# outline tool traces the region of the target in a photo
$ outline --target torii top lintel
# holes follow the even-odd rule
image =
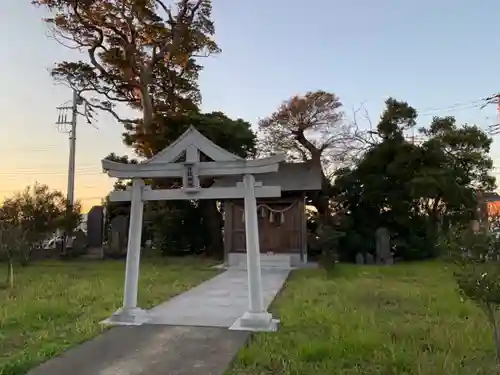
[[[198,176],[216,176],[246,174],[256,174],[278,172],[280,162],[284,161],[284,155],[275,155],[267,158],[248,160],[233,154],[222,148],[203,135],[195,127],[190,126],[178,139],[150,159],[137,164],[126,164],[103,159],[102,164],[103,169],[110,177],[127,178],[182,177],[185,173],[186,165],[192,168]],[[199,157],[200,151],[213,160],[209,162],[200,162]],[[175,162],[185,152],[187,161],[181,162]]]

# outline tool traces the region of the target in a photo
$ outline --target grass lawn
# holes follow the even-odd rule
[[[12,290],[0,290],[0,375],[25,374],[28,369],[49,358],[59,354],[70,347],[89,339],[102,331],[99,321],[108,316],[121,306],[124,277],[124,261],[48,261],[34,264],[24,268],[17,268],[16,287]],[[186,290],[215,275],[218,271],[210,268],[211,263],[190,259],[145,259],[141,264],[141,273],[139,295],[139,306],[150,307]],[[0,284],[6,277],[4,264],[0,264]]]
[[[248,348],[243,349],[228,374],[233,375],[295,374],[299,375],[369,375],[459,375],[493,374],[495,358],[491,332],[481,311],[470,303],[461,301],[449,273],[438,263],[417,263],[399,265],[392,267],[359,267],[342,264],[328,274],[323,270],[306,270],[296,271],[289,280],[286,287],[270,309],[282,319],[282,329],[277,333],[261,333],[254,336]]]

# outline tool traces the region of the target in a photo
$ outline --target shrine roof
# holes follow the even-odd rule
[[[182,177],[188,165],[195,166],[197,175],[205,176],[238,175],[242,173],[258,174],[276,172],[279,167],[279,163],[283,161],[285,157],[281,154],[274,155],[269,157],[255,160],[243,158],[233,154],[222,148],[203,135],[194,126],[190,126],[180,137],[150,159],[134,164],[127,164],[105,159],[101,161],[103,171],[111,177],[122,178],[150,178],[173,177]],[[204,154],[213,161],[200,162],[200,154]],[[179,160],[184,157],[184,161]]]
[[[281,186],[282,191],[316,191],[321,190],[322,179],[321,170],[313,166],[309,163],[291,163],[281,162],[278,171],[274,172],[255,175],[255,180],[261,182],[265,186]],[[216,187],[226,187],[235,186],[236,183],[242,180],[242,175],[233,175],[231,176],[222,176],[217,178],[213,186]]]

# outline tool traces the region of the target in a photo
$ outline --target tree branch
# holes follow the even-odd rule
[[[117,112],[112,108],[109,106],[105,106],[100,104],[96,104],[90,103],[91,102],[84,98],[82,99],[92,108],[101,110],[109,113],[119,122],[125,124],[137,124],[137,120],[130,119],[126,119],[119,116]]]

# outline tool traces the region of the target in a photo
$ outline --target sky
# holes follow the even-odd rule
[[[375,123],[388,97],[406,101],[421,112],[419,125],[427,125],[434,115],[454,115],[460,123],[474,123],[485,128],[498,122],[495,105],[480,109],[479,100],[500,91],[500,43],[495,42],[500,9],[500,2],[492,0],[473,2],[469,0],[412,1],[384,0],[308,0],[255,0],[249,1],[213,0],[216,39],[224,52],[204,61],[205,68],[200,81],[204,112],[219,110],[234,118],[242,118],[256,125],[259,119],[268,116],[285,100],[294,95],[320,89],[338,94],[348,115],[362,104]],[[57,117],[56,108],[72,98],[68,88],[55,85],[48,72],[56,61],[82,59],[77,52],[66,49],[49,38],[47,28],[41,20],[44,14],[27,0],[0,0],[0,86],[2,90],[0,97],[0,200],[36,181],[66,192],[69,136],[59,132],[55,124]],[[132,154],[121,142],[122,127],[109,116],[101,115],[93,128],[80,117],[77,130],[76,165],[76,198],[82,201],[85,211],[107,194],[114,181],[102,173],[99,161],[111,152],[119,154]],[[500,140],[495,139],[492,154],[496,165],[500,167]],[[500,177],[500,168],[494,173]]]

